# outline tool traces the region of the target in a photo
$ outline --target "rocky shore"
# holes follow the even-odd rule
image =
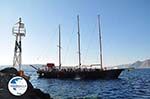
[[[20,96],[15,96],[10,93],[8,89],[8,83],[11,78],[16,76],[18,75],[18,71],[14,68],[6,68],[2,70],[0,70],[0,99],[51,99],[50,95],[48,93],[44,93],[39,89],[34,88],[31,83],[27,80],[26,79],[28,87],[26,92],[24,92],[26,93]]]

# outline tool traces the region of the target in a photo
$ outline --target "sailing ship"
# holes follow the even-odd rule
[[[78,67],[76,68],[71,68],[73,67],[67,68],[62,68],[61,65],[61,41],[60,24],[59,27],[59,47],[58,45],[59,49],[59,67],[56,67],[54,63],[48,63],[45,67],[44,69],[37,69],[37,72],[40,78],[51,78],[68,79],[117,79],[121,73],[124,69],[123,68],[119,68],[107,69],[103,67],[102,58],[102,42],[101,38],[100,21],[100,17],[98,14],[98,18],[99,34],[99,42],[100,46],[99,44],[100,54],[100,68],[90,68],[82,67],[81,62],[80,44],[80,35],[79,20],[79,16],[77,16],[78,26],[78,52],[79,50],[78,57],[79,61],[78,59],[79,64],[78,62]],[[33,65],[32,67],[34,67]]]

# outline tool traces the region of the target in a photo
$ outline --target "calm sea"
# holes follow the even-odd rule
[[[123,71],[119,78],[120,79],[114,80],[67,80],[51,79],[47,79],[39,78],[34,70],[30,70],[26,71],[27,74],[31,76],[30,82],[35,86],[33,87],[39,88],[43,91],[49,93],[53,99],[68,99],[76,98],[97,99],[101,98],[99,99],[150,99],[150,69],[134,69],[136,70],[127,71]]]

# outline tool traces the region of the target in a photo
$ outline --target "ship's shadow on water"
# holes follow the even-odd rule
[[[36,74],[32,72],[31,77],[31,81],[34,86],[41,89],[46,92],[50,93],[51,96],[55,99],[61,99],[76,98],[99,99],[122,99],[144,99],[150,99],[150,69],[138,69],[140,70],[125,71],[120,75],[119,79],[113,80],[73,80],[55,79],[50,79],[38,78]]]

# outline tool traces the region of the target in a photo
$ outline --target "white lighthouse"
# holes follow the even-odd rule
[[[26,30],[24,24],[23,22],[22,24],[21,18],[19,18],[19,22],[18,22],[13,26],[12,30],[12,34],[16,37],[15,44],[14,53],[13,62],[13,66],[19,66],[19,71],[22,71],[21,65],[22,63],[22,50],[21,41],[23,36],[24,38],[26,34]]]

